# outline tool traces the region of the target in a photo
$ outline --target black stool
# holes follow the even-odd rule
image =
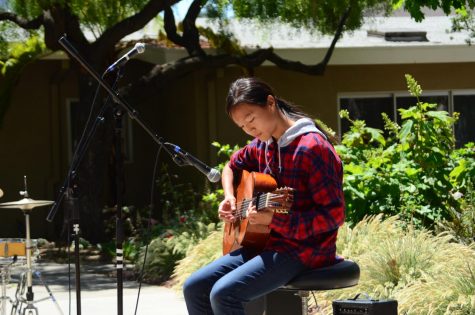
[[[345,288],[357,285],[360,277],[360,270],[358,265],[354,262],[350,260],[344,260],[331,266],[316,269],[308,270],[304,272],[295,278],[286,285],[264,297],[250,303],[246,307],[246,314],[249,315],[303,315],[307,314],[309,291],[322,291]]]

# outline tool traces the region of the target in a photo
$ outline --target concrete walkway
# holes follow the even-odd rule
[[[38,278],[34,276],[33,289],[35,304],[39,315],[72,314],[77,314],[76,303],[75,278],[74,265],[71,265],[71,293],[68,292],[68,264],[37,263],[34,269],[40,272],[42,278],[48,286],[57,302],[57,304],[50,298],[45,287]],[[88,315],[117,315],[117,279],[111,275],[115,269],[112,265],[89,265],[81,265],[81,314]],[[162,286],[142,285],[140,297],[136,314],[143,315],[187,315],[186,307],[181,293]],[[124,281],[123,288],[123,315],[134,315],[138,291],[138,283],[134,281]],[[20,268],[13,268],[12,273],[12,279],[8,285],[7,296],[13,299],[19,278]],[[10,314],[11,303],[8,303],[6,314]],[[69,296],[71,301],[69,304]]]

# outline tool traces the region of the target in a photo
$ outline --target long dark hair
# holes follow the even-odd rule
[[[303,111],[296,105],[276,96],[276,94],[271,86],[265,82],[255,77],[247,77],[243,78],[240,78],[231,83],[226,101],[226,111],[229,116],[232,110],[238,105],[244,103],[263,107],[267,106],[267,99],[270,94],[276,101],[276,105],[280,112],[292,120],[297,120],[301,118],[311,118],[314,122],[314,119]],[[319,124],[315,123],[318,129],[324,133],[328,140],[332,143],[338,143],[334,136],[328,134]]]

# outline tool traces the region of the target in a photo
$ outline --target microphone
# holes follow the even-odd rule
[[[180,158],[196,168],[208,178],[212,183],[220,181],[221,176],[220,172],[216,169],[212,168],[205,164],[201,161],[187,152],[183,150],[178,146],[167,142],[167,145],[171,146],[174,152],[178,154],[179,158]]]
[[[144,53],[145,49],[145,44],[141,43],[136,43],[133,49],[132,49],[107,68],[108,69],[104,72],[107,73],[111,72],[122,66],[131,58],[138,54]]]

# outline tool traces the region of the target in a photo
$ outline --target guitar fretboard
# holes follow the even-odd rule
[[[275,198],[281,197],[281,195],[275,193],[269,192],[271,193],[263,193],[259,194],[251,199],[244,199],[236,205],[236,211],[235,215],[238,219],[242,219],[247,217],[247,211],[250,205],[251,204],[255,205],[257,211],[261,210],[264,208],[277,208],[274,212],[283,213],[289,212],[285,209],[278,209],[282,207],[282,203],[272,200]]]

